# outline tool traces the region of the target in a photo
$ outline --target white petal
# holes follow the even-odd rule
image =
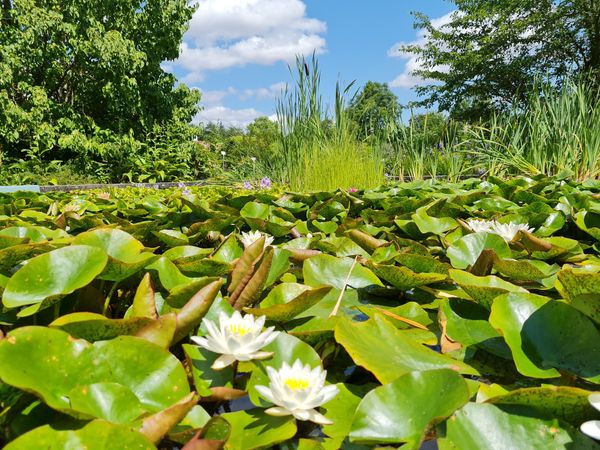
[[[267,374],[270,380],[279,380],[279,374],[277,370],[270,366],[267,366],[266,371],[267,369]]]
[[[318,424],[325,425],[330,425],[334,423],[312,408],[311,410],[307,410],[302,412],[302,416],[307,417],[299,420],[306,420],[311,421]],[[298,419],[298,412],[294,411],[294,415]]]
[[[593,439],[600,440],[600,421],[595,420],[597,421],[588,421],[583,423],[580,428],[583,433],[593,438]]]
[[[197,336],[193,336],[192,335],[191,340],[200,346],[207,348],[208,342],[206,338]]]
[[[321,391],[322,400],[322,404],[326,403],[333,399],[339,392],[339,388],[335,385],[330,385],[325,387],[324,387],[322,393]]]
[[[309,420],[310,416],[311,418],[310,410],[304,409],[297,409],[292,411],[294,417],[300,420],[304,421]]]
[[[264,315],[257,318],[256,319],[255,324],[257,328],[262,329],[264,325],[266,320],[266,315],[265,317]],[[249,313],[246,317],[250,316],[251,317],[255,317],[250,314]]]
[[[220,370],[228,366],[234,362],[236,358],[232,355],[226,354],[227,355],[222,355],[218,358],[215,361],[210,367],[214,370]]]
[[[293,413],[285,408],[276,406],[272,407],[265,410],[265,413],[276,416],[283,416],[290,415]]]
[[[250,359],[253,359],[258,360],[270,358],[275,353],[271,352],[259,351],[261,352],[256,352],[250,355]]]
[[[271,390],[267,387],[262,385],[256,385],[255,388],[260,395],[266,400],[272,403],[276,403],[276,401]]]
[[[593,406],[598,410],[600,411],[600,392],[596,392],[591,394],[588,396],[588,399],[592,406]]]
[[[330,385],[324,387],[319,393],[311,398],[307,398],[307,400],[303,403],[303,407],[308,409],[317,407],[322,405],[328,402],[332,399],[337,395],[339,391],[336,385]]]

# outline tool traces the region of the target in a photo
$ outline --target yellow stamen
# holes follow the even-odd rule
[[[242,324],[236,323],[238,324],[229,324],[229,328],[231,332],[236,334],[240,336],[243,336],[249,332],[250,332],[250,328],[247,327]]]
[[[308,380],[304,379],[293,378],[289,378],[284,381],[284,384],[288,386],[290,389],[295,390],[305,389],[309,387],[310,384]]]

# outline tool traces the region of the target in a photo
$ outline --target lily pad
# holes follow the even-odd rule
[[[453,267],[459,269],[465,269],[470,266],[474,265],[482,251],[488,249],[493,250],[498,257],[503,258],[509,258],[511,254],[510,248],[503,238],[493,233],[479,232],[469,234],[459,239],[450,246],[447,251],[447,255],[450,260]]]
[[[463,362],[435,352],[417,342],[407,335],[405,331],[398,329],[377,313],[374,317],[365,322],[352,322],[345,318],[338,321],[335,331],[335,338],[346,350],[355,362],[373,373],[381,383],[388,383],[409,372],[431,370],[446,368],[469,374],[478,374],[475,370]],[[385,358],[380,357],[385,354]],[[377,352],[372,351],[376,348]]]
[[[600,332],[590,319],[576,309],[563,302],[531,294],[511,293],[498,297],[494,302],[489,322],[502,333],[513,354],[517,368],[523,375],[539,378],[552,378],[560,375],[557,369],[566,371],[600,384],[600,359],[588,357],[600,353]]]
[[[358,263],[354,264],[354,261],[350,258],[341,258],[324,254],[309,258],[305,261],[303,267],[303,274],[305,284],[316,287],[321,286],[331,286],[341,289],[347,284],[350,287],[355,289],[372,285],[384,286],[374,273]]]
[[[157,448],[141,434],[126,427],[113,424],[100,420],[96,420],[85,424],[82,428],[58,429],[48,425],[37,428],[21,436],[7,445],[4,450],[22,450],[38,448],[43,448],[49,450],[80,450],[84,448],[88,450],[151,450]]]
[[[430,427],[442,421],[467,402],[470,396],[469,389],[465,381],[457,372],[446,369],[406,373],[390,383],[370,391],[361,401],[356,410],[349,435],[351,441],[372,444],[407,442],[413,449],[420,443],[426,430]]]
[[[555,419],[546,419],[506,412],[494,405],[486,404],[468,403],[447,421],[447,428],[446,437],[441,445],[441,449],[458,448],[465,450],[499,450],[523,448],[524,442],[528,448],[537,449],[565,449],[575,448],[584,450],[598,448],[595,444],[577,431],[569,427],[565,428]],[[446,440],[452,445],[445,446]]]
[[[84,245],[74,245],[52,251],[33,258],[10,278],[3,293],[2,298],[3,303],[6,307],[11,308],[39,303],[47,299],[66,295],[89,284],[103,271],[108,259],[104,251],[95,247]]]

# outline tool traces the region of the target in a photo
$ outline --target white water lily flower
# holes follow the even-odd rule
[[[274,327],[270,327],[263,331],[266,316],[256,318],[250,314],[243,316],[236,310],[231,317],[221,311],[219,315],[219,322],[218,326],[210,320],[202,319],[208,331],[208,335],[204,337],[195,336],[191,338],[195,343],[208,350],[222,355],[210,366],[216,370],[222,369],[236,361],[247,361],[255,359],[264,359],[272,356],[272,352],[259,351],[273,341],[279,333],[274,331]]]
[[[310,421],[324,425],[334,423],[314,409],[329,401],[337,395],[339,389],[334,385],[325,386],[326,371],[319,366],[311,369],[309,365],[303,365],[300,360],[296,360],[291,367],[285,362],[279,371],[267,366],[270,387],[257,385],[256,389],[262,397],[276,405],[266,410],[267,414],[278,416],[293,415],[297,420]]]
[[[528,224],[518,224],[511,222],[507,224],[503,224],[496,221],[493,226],[491,231],[496,234],[502,237],[506,242],[511,242],[519,231],[533,232],[535,230],[533,228],[529,228]]]
[[[467,226],[474,232],[492,232],[493,226],[495,225],[495,221],[491,221],[480,219],[475,219],[471,218],[466,220]]]
[[[593,438],[593,439],[600,440],[600,420],[593,420],[591,421],[586,421],[581,425],[580,430],[585,434]],[[600,411],[600,392],[589,394],[588,398],[589,402],[598,410]]]
[[[242,231],[241,236],[241,240],[245,248],[249,247],[251,245],[258,240],[264,235],[265,239],[264,248],[270,245],[273,241],[274,237],[256,230],[257,231],[252,231],[247,233]]]

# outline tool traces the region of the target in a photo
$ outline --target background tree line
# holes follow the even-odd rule
[[[0,181],[18,183],[68,179],[72,181],[146,181],[179,180],[226,176],[239,179],[281,174],[286,138],[278,124],[262,116],[245,129],[226,128],[219,124],[190,124],[200,107],[200,93],[183,85],[161,68],[161,63],[177,58],[181,41],[195,8],[186,0],[4,0],[0,1]],[[537,127],[555,96],[573,97],[568,88],[574,83],[594,109],[600,83],[600,2],[593,0],[453,0],[456,9],[447,24],[436,28],[427,16],[415,12],[415,28],[426,31],[425,45],[406,45],[399,50],[419,57],[422,66],[414,73],[428,82],[415,88],[421,99],[410,105],[402,105],[386,84],[369,81],[343,106],[352,139],[386,161],[385,172],[404,172],[407,157],[437,165],[441,153],[489,149],[491,139],[502,140],[518,134],[524,143],[536,131],[541,139],[549,139]],[[585,118],[593,113],[563,106],[555,106],[575,114],[563,120],[567,127],[586,129]],[[325,116],[318,132],[332,135],[338,127]],[[534,122],[529,118],[532,105],[537,105],[538,119]],[[419,112],[406,120],[405,107]]]

